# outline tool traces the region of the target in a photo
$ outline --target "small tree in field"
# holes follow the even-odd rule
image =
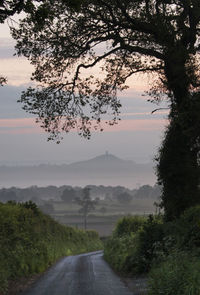
[[[77,196],[76,201],[81,207],[79,211],[83,216],[84,220],[84,228],[86,231],[87,227],[87,221],[88,215],[90,212],[95,210],[95,206],[97,205],[97,200],[92,200],[90,196],[90,188],[85,187],[83,190],[83,196],[82,198],[78,197]]]

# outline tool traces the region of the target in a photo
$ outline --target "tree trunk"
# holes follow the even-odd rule
[[[84,229],[87,230],[87,215],[84,215]]]

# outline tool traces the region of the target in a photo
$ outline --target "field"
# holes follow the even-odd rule
[[[96,207],[95,211],[91,212],[88,217],[88,223],[87,228],[96,230],[100,236],[109,236],[112,232],[115,226],[117,220],[121,217],[127,215],[147,215],[151,213],[155,213],[154,199],[147,198],[145,199],[133,199],[130,203],[126,204],[119,203],[119,202],[114,200],[110,201],[106,200],[107,201],[101,200]],[[73,203],[55,202],[53,203],[54,211],[51,215],[58,221],[64,224],[76,227],[77,228],[83,228],[83,216],[79,213],[80,205]]]

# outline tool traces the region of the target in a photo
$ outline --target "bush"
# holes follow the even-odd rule
[[[125,217],[120,220],[117,224],[116,228],[111,238],[107,242],[105,246],[105,259],[118,271],[133,274],[143,273],[149,271],[152,264],[158,258],[157,256],[163,255],[164,248],[165,242],[164,227],[161,216],[154,216],[150,215],[148,219],[141,218],[135,217]]]
[[[191,253],[181,252],[175,252],[168,256],[165,261],[160,264],[152,269],[149,275],[149,295],[164,295],[162,294],[169,295],[200,295],[200,271],[199,273],[200,265],[200,260],[197,256],[192,256]]]
[[[167,285],[163,283],[164,288],[166,288],[166,292],[160,287],[162,291],[160,293],[156,293],[156,284],[162,284],[162,281],[156,281],[161,272],[163,266],[163,272],[161,280],[165,281],[165,277],[169,271],[169,279],[171,286],[178,284],[180,274],[180,284],[184,283],[182,276],[184,277],[184,269],[180,268],[181,260],[183,258],[186,269],[186,274],[185,281],[187,285],[184,290],[189,291],[182,294],[192,294],[199,295],[198,283],[200,287],[199,277],[197,274],[198,267],[200,267],[197,257],[200,256],[200,205],[186,210],[180,218],[172,222],[163,222],[162,215],[154,216],[150,215],[146,221],[139,222],[131,216],[120,219],[112,236],[105,244],[105,258],[112,266],[116,270],[123,273],[134,274],[147,273],[153,268],[151,275],[155,277],[153,283],[155,286],[154,294],[181,294],[181,293],[168,292]],[[192,284],[193,280],[197,280],[192,289]],[[173,270],[173,258],[176,264]],[[194,255],[190,262],[190,256]],[[182,284],[179,290],[183,290]],[[157,268],[156,265],[162,265]],[[191,293],[188,288],[191,288]],[[179,251],[181,254],[177,254]],[[191,271],[191,276],[189,275]]]
[[[149,295],[156,295],[162,294],[171,295],[171,294],[178,295],[200,295],[200,259],[199,255],[200,251],[200,206],[196,206],[188,209],[178,219],[173,222],[166,223],[164,224],[165,234],[163,241],[171,238],[171,243],[165,245],[165,255],[163,255],[163,261],[158,264],[154,264],[150,273],[150,279],[149,283],[150,287]],[[172,254],[169,255],[170,251]]]
[[[115,270],[121,272],[125,273],[130,272],[130,265],[131,257],[136,255],[137,250],[138,246],[138,237],[137,232],[141,229],[145,222],[146,218],[138,216],[125,216],[118,221],[115,229],[112,236],[105,242],[104,255],[105,259],[110,263]]]
[[[104,251],[104,256],[105,258],[115,270],[123,273],[127,273],[128,271],[127,258],[128,257],[135,251],[136,247],[136,239],[134,234],[129,234],[131,235],[125,235],[121,237],[112,237],[106,241]]]
[[[162,220],[163,219],[159,216],[154,216],[150,215],[148,219],[145,223],[141,231],[139,232],[137,254],[137,260],[136,258],[137,263],[136,272],[140,273],[149,271],[153,261],[157,260],[158,250],[158,244],[159,246],[159,250],[164,249],[164,236],[165,238],[164,228]],[[132,261],[134,258],[133,256]]]
[[[200,206],[196,206],[188,209],[182,214],[179,220],[177,220],[176,225],[176,229],[177,243],[179,248],[183,248],[190,251],[192,249],[196,248],[200,248]]]
[[[125,235],[132,233],[136,233],[144,224],[146,220],[146,218],[141,216],[126,216],[121,218],[120,218],[117,223],[116,227],[114,231],[114,235],[119,236],[119,237]]]

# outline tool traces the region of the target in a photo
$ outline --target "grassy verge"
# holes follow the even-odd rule
[[[17,279],[23,276],[27,276],[44,271],[45,269],[59,258],[63,256],[75,254],[97,250],[102,248],[102,244],[96,232],[92,231],[84,231],[62,225],[55,221],[49,216],[42,213],[34,203],[30,202],[19,204],[12,202],[5,203],[7,204],[0,203],[0,288],[0,293],[5,294],[8,287],[8,281]]]

